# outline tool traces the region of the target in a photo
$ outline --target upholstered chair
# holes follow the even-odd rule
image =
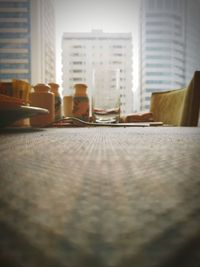
[[[199,118],[200,100],[200,71],[196,71],[189,85],[185,88],[174,90],[162,92],[156,92],[152,93],[151,99],[150,110],[153,114],[154,121],[162,121],[164,124],[176,126],[197,126]]]

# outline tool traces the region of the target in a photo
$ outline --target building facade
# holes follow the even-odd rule
[[[0,81],[10,81],[13,79],[21,79],[33,83],[55,81],[55,49],[54,8],[54,3],[50,0],[16,0],[4,1],[0,0]]]
[[[54,0],[31,0],[31,60],[31,69],[32,83],[36,83],[41,82],[45,83],[54,82],[56,73],[56,65],[55,34],[55,4]]]
[[[30,1],[0,1],[0,81],[9,81],[13,79],[21,79],[29,81],[31,80],[31,74],[30,70],[31,62],[31,45],[30,34],[31,30],[30,19]]]
[[[198,0],[193,0],[189,1],[185,0],[143,0],[141,3],[141,19],[140,42],[140,47],[141,51],[140,58],[140,110],[149,110],[151,93],[157,91],[169,90],[171,89],[185,87],[191,79],[195,70],[200,69],[200,52],[199,48],[200,38],[200,32],[199,28],[200,22],[200,18],[198,10],[200,9],[200,4]]]
[[[103,69],[112,70],[119,70],[119,85],[120,91],[121,113],[128,113],[132,112],[133,101],[132,98],[132,35],[129,33],[105,33],[100,30],[92,30],[94,31],[83,33],[64,33],[62,40],[62,63],[63,67],[62,71],[63,89],[63,95],[69,95],[73,94],[74,84],[79,83],[85,83],[88,87],[88,93],[91,97],[92,91],[92,87],[94,86],[93,79],[93,75],[94,71]]]

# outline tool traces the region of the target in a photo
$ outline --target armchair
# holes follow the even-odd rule
[[[189,85],[185,88],[170,91],[160,92],[156,92],[152,93],[150,107],[150,112],[152,112],[155,121],[161,121],[165,124],[176,126],[197,126],[198,124],[199,113],[200,105],[200,71],[196,71]]]

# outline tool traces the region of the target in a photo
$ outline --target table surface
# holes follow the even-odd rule
[[[158,127],[112,128],[100,127],[98,128],[57,128],[26,130],[3,130],[0,133],[0,266],[25,267],[62,267],[67,266],[105,267],[109,266],[124,267],[149,267],[153,266],[166,267],[196,267],[200,266],[200,128],[172,127]]]

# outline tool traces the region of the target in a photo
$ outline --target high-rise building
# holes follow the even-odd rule
[[[31,77],[30,67],[31,65],[31,45],[30,34],[31,30],[30,23],[30,1],[16,1],[0,1],[0,81],[9,81],[14,78],[19,79],[30,81]]]
[[[193,0],[189,1],[185,0],[143,0],[141,3],[141,16],[140,47],[141,51],[140,72],[140,106],[141,110],[148,110],[150,105],[150,98],[152,92],[184,87],[188,84],[195,70],[200,69],[200,51],[199,47],[200,41],[200,15],[199,17],[200,3],[198,0]]]
[[[21,79],[33,83],[55,81],[55,49],[54,8],[54,4],[52,0],[10,0],[4,1],[0,0],[0,81],[10,81],[13,79]]]
[[[90,32],[80,33],[64,33],[62,40],[62,55],[63,75],[62,74],[63,81],[63,95],[69,95],[73,94],[74,83],[83,83],[87,84],[89,96],[91,94],[93,83],[93,71],[101,69],[115,70],[118,69],[119,73],[119,85],[120,91],[121,113],[128,113],[132,112],[133,105],[132,92],[132,35],[129,33],[105,33],[100,30],[94,30]]]
[[[31,67],[32,81],[34,84],[40,82],[48,83],[49,82],[55,81],[56,65],[55,67],[56,62],[55,55],[56,55],[55,46],[55,4],[54,0],[31,0]]]

